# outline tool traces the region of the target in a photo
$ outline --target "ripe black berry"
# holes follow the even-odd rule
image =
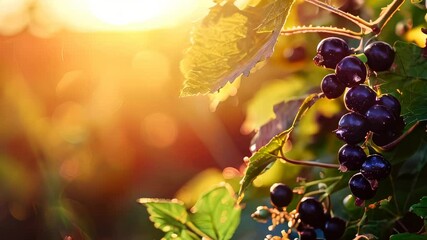
[[[365,48],[364,53],[368,59],[367,63],[370,69],[371,69],[378,72],[379,71],[385,71],[389,69],[393,63],[395,55],[395,53],[392,47],[387,43],[381,41],[378,41],[371,43]]]
[[[321,89],[327,98],[330,99],[338,98],[340,96],[344,93],[345,87],[341,82],[339,82],[335,74],[327,74],[322,80],[321,85]]]
[[[387,130],[395,129],[397,127],[397,123],[396,118],[393,113],[386,108],[386,107],[379,105],[373,105],[373,106],[369,108],[365,114],[366,118],[367,121],[369,125],[369,129],[373,132],[379,134],[387,132]]]
[[[271,186],[270,191],[270,196],[272,204],[277,208],[280,209],[289,205],[289,204],[292,200],[293,194],[292,190],[286,185],[282,183],[276,183]]]
[[[314,227],[319,227],[319,228],[323,226],[325,221],[325,216],[323,206],[320,202],[313,198],[309,197],[307,198],[303,198],[297,207],[297,211],[302,222],[306,224],[310,225]]]
[[[316,240],[317,238],[317,236],[315,230],[311,228],[305,228],[307,229],[303,229],[300,233],[299,231],[300,236],[300,240]]]
[[[330,37],[324,39],[320,41],[317,47],[317,54],[313,59],[315,64],[319,66],[324,66],[324,67],[333,69],[336,67],[337,63],[341,61],[344,57],[348,56],[351,52],[346,42],[340,38],[334,37]]]
[[[399,117],[401,112],[401,106],[399,101],[398,100],[398,99],[391,95],[387,94],[384,94],[380,96],[379,97],[376,101],[377,104],[385,107],[390,111],[397,117]]]
[[[360,59],[354,56],[348,56],[344,58],[337,64],[335,71],[336,76],[337,75],[338,80],[342,83],[347,87],[352,87],[360,84],[364,82],[366,78],[367,74],[366,66],[364,64]]]
[[[351,191],[354,196],[358,198],[363,200],[367,200],[372,198],[375,196],[376,190],[372,189],[370,182],[360,173],[356,173],[358,174],[353,175],[349,181],[349,186]]]
[[[337,217],[333,217],[333,218],[328,219],[325,224],[324,229],[323,231],[325,236],[326,240],[337,240],[341,238],[345,231],[346,227],[346,222],[342,219]]]
[[[352,87],[345,95],[344,99],[346,108],[351,111],[354,111],[363,114],[373,105],[375,104],[376,98],[376,94],[369,86],[365,85],[359,85]]]
[[[366,159],[366,154],[360,146],[356,145],[352,145],[346,144],[339,149],[338,155],[338,159],[342,168],[353,171],[354,170],[359,170]]]
[[[373,154],[373,155],[368,156],[366,160],[362,165],[360,173],[361,172],[362,173],[364,177],[370,180],[381,180],[385,178],[390,174],[391,170],[391,164],[382,156],[377,154]]]
[[[335,132],[338,138],[344,141],[349,144],[356,144],[363,141],[368,131],[368,127],[367,122],[364,116],[354,112],[350,112],[342,116],[338,124],[338,128]]]

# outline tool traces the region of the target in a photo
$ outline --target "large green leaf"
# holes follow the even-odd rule
[[[236,200],[233,192],[228,185],[221,185],[208,192],[202,196],[191,210],[193,214],[191,217],[192,222],[202,231],[211,238],[219,240],[224,239],[231,239],[239,223],[241,210],[236,204]]]
[[[155,227],[167,233],[165,236],[166,239],[199,239],[197,238],[187,238],[187,236],[198,236],[193,234],[189,234],[187,225],[189,218],[187,211],[183,203],[177,200],[154,199],[148,198],[143,198],[138,200],[138,202],[144,204],[147,208],[150,215],[150,219],[154,224]]]
[[[396,51],[396,56],[395,60],[396,68],[392,71],[378,75],[378,77],[374,78],[374,82],[381,85],[381,91],[392,94],[398,98],[402,106],[402,114],[404,117],[408,128],[416,122],[427,120],[427,60],[422,55],[422,49],[413,44],[397,41],[394,46]]]
[[[426,219],[427,215],[427,196],[424,196],[420,201],[420,202],[411,206],[410,211],[414,212],[416,214],[424,219]]]
[[[251,70],[258,62],[262,61],[271,56],[278,37],[294,0],[261,0],[258,4],[241,9],[236,6],[233,1],[217,1],[217,5],[211,8],[209,13],[196,28],[192,34],[192,45],[187,51],[181,63],[181,70],[185,79],[183,87],[181,92],[181,96],[186,96],[211,93],[216,91],[223,87],[227,82],[232,82],[238,77],[242,75],[247,76]]]
[[[311,94],[302,102],[297,112],[282,119],[283,122],[287,119],[293,119],[291,126],[282,132],[272,138],[267,144],[263,146],[251,156],[248,160],[248,165],[245,172],[244,176],[241,182],[241,186],[238,194],[242,197],[242,195],[245,190],[253,181],[256,177],[265,171],[267,167],[277,159],[278,152],[283,145],[288,139],[290,135],[294,128],[301,118],[308,110],[319,98],[319,94]]]
[[[203,195],[197,202],[192,209],[191,213],[188,212],[183,202],[175,199],[171,200],[147,198],[138,199],[138,202],[146,206],[151,220],[155,227],[166,233],[163,239],[174,239],[191,240],[204,238],[205,239],[231,239],[239,223],[241,210],[236,201],[233,190],[230,185],[224,183],[217,186]]]

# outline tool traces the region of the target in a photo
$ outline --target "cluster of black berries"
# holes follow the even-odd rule
[[[346,223],[343,219],[336,217],[331,217],[324,207],[323,204],[313,197],[306,197],[301,200],[295,210],[289,213],[284,210],[291,202],[293,198],[293,191],[286,185],[282,183],[274,183],[270,189],[270,196],[271,202],[275,209],[281,213],[280,217],[288,222],[288,226],[293,227],[298,231],[299,238],[302,240],[314,240],[321,236],[317,236],[315,229],[322,230],[324,239],[329,240],[336,240],[341,238],[345,231],[346,227]],[[261,208],[257,210],[258,216],[262,215],[266,216],[265,207],[263,212]],[[278,222],[283,224],[284,220]]]
[[[405,124],[401,115],[401,106],[398,100],[391,95],[385,94],[378,96],[372,88],[363,84],[367,77],[367,67],[358,57],[351,55],[352,51],[344,40],[334,37],[323,39],[319,44],[314,61],[316,65],[335,69],[335,73],[325,76],[321,83],[321,89],[328,99],[337,98],[342,95],[346,88],[350,88],[344,95],[345,108],[350,111],[342,116],[338,124],[338,128],[335,132],[337,137],[347,143],[339,149],[338,157],[340,164],[340,170],[344,172],[348,170],[361,172],[355,174],[349,181],[350,190],[356,198],[356,203],[361,204],[366,200],[374,197],[379,181],[390,175],[391,167],[390,163],[379,154],[367,155],[358,144],[364,142],[367,134],[371,132],[373,142],[379,146],[384,146],[395,140],[402,134]],[[370,70],[378,72],[389,70],[394,60],[394,51],[390,45],[384,42],[378,41],[372,43],[365,47],[364,52],[367,58],[367,64]]]

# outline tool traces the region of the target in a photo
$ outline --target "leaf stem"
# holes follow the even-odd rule
[[[282,149],[280,149],[281,156],[277,156],[280,160],[285,162],[297,165],[300,165],[312,167],[318,167],[327,168],[338,169],[340,165],[336,164],[324,163],[312,161],[307,161],[290,159],[284,156]]]
[[[203,239],[212,239],[208,236],[194,225],[192,222],[189,221],[184,224],[194,233],[201,237],[203,237]]]
[[[342,28],[331,27],[317,26],[303,26],[301,27],[297,27],[293,28],[285,29],[281,31],[281,34],[286,36],[294,34],[303,33],[307,33],[314,32],[319,33],[317,32],[334,34],[343,36],[356,39],[361,39],[363,35],[362,32],[357,32]]]
[[[372,27],[370,23],[364,20],[349,13],[345,12],[326,3],[319,0],[304,0],[307,2],[324,9],[328,11],[336,14],[354,23],[361,28],[361,29],[364,34],[368,34],[373,31]]]
[[[319,184],[320,183],[328,182],[332,181],[339,180],[343,177],[342,176],[338,176],[336,177],[332,177],[318,180],[309,182],[304,184],[302,184],[302,186],[307,187],[308,187]]]
[[[389,151],[393,149],[395,147],[402,141],[410,134],[413,132],[420,123],[418,120],[416,123],[403,134],[398,138],[392,142],[386,145],[382,146],[378,146],[380,150],[385,151]]]
[[[393,2],[389,4],[386,8],[384,8],[382,12],[378,18],[370,24],[371,27],[373,31],[374,32],[378,35],[380,33],[383,28],[395,13],[399,10],[400,6],[404,3],[404,0],[394,0]]]

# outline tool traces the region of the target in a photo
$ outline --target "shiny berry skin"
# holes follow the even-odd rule
[[[340,139],[344,141],[349,144],[356,144],[364,141],[366,135],[368,131],[368,124],[364,116],[354,112],[350,112],[342,116],[338,124],[338,128],[335,132],[336,136]]]
[[[367,157],[366,161],[362,164],[361,171],[360,171],[366,179],[373,180],[381,180],[389,176],[389,175],[391,171],[391,164],[382,156],[378,154],[374,154]]]
[[[347,87],[353,87],[362,83],[365,82],[367,76],[367,72],[366,67],[362,61],[358,58],[354,56],[348,56],[344,58],[337,64],[335,71],[335,73],[339,81],[345,85]]]
[[[386,108],[386,107],[379,105],[373,105],[372,107],[368,109],[366,113],[365,112],[366,119],[369,125],[369,130],[370,130],[375,133],[379,134],[387,132],[388,130],[392,130],[396,128],[397,126],[397,122],[396,118],[393,113]]]
[[[376,98],[376,94],[369,86],[365,85],[358,85],[349,89],[345,95],[344,98],[345,105],[348,110],[358,112],[356,113],[364,114],[369,108],[375,104]]]
[[[270,198],[272,203],[276,208],[280,209],[289,205],[289,204],[292,200],[293,195],[293,191],[286,185],[282,183],[276,183],[271,186],[270,191]]]
[[[377,72],[384,71],[388,70],[392,65],[394,61],[395,53],[392,47],[387,43],[380,41],[378,41],[368,44],[364,50],[364,53],[368,59],[367,63],[370,69]]]
[[[354,171],[355,170],[360,170],[360,169],[362,165],[365,161],[367,156],[366,154],[360,146],[356,145],[352,145],[346,144],[339,149],[338,154],[338,159],[341,165],[345,167],[348,170]]]
[[[370,199],[374,197],[376,193],[376,188],[374,191],[372,188],[369,181],[360,173],[357,173],[350,178],[349,182],[349,186],[351,191],[354,196],[362,200],[366,200]]]
[[[341,61],[345,57],[352,53],[346,42],[342,39],[335,37],[330,37],[324,39],[320,41],[317,47],[317,53],[313,60],[316,65],[321,66],[328,68],[334,69],[336,67],[337,63]]]
[[[319,228],[323,226],[326,219],[323,206],[319,201],[311,197],[306,197],[308,198],[303,198],[300,202],[297,207],[297,212],[299,213],[299,217],[302,222],[316,228]]]
[[[389,110],[397,117],[399,117],[401,112],[401,105],[398,99],[393,96],[389,94],[383,94],[377,98],[376,103],[385,107]]]
[[[335,74],[328,74],[322,79],[321,84],[321,89],[322,91],[328,99],[332,99],[337,98],[343,94],[345,89],[345,86],[340,82],[338,80]]]
[[[300,236],[300,240],[316,240],[317,238],[317,236],[315,230],[310,228],[305,228],[307,229],[303,229],[300,233],[299,231]]]
[[[325,223],[324,229],[323,230],[326,240],[336,240],[340,239],[343,235],[346,229],[346,222],[342,219],[337,217],[333,217],[333,218],[328,219]]]

